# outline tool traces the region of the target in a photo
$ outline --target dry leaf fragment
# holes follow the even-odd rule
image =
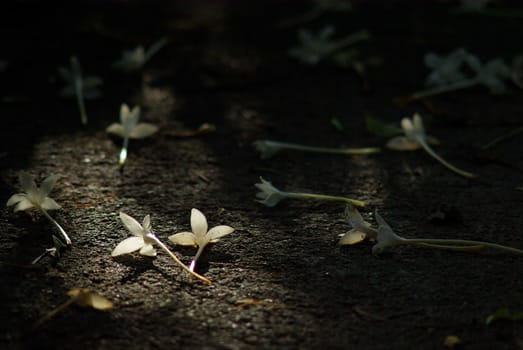
[[[451,349],[452,349],[461,344],[461,340],[458,336],[452,335],[448,335],[445,339],[443,345],[448,348]]]

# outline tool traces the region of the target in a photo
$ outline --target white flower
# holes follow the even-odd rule
[[[316,34],[314,34],[306,30],[300,30],[298,33],[298,37],[301,45],[293,48],[289,50],[289,55],[309,65],[314,65],[318,63],[323,59],[332,54],[336,51],[359,41],[365,40],[369,38],[369,33],[365,31],[361,31],[337,40],[333,40],[332,37],[335,31],[334,27],[330,26],[326,26]]]
[[[193,208],[191,211],[191,215],[190,219],[192,232],[182,232],[169,236],[169,240],[178,245],[191,246],[198,246],[198,250],[192,262],[189,270],[193,271],[196,263],[203,250],[208,243],[215,243],[221,238],[233,232],[234,228],[224,225],[216,226],[208,230],[208,225],[205,216],[197,209]]]
[[[280,201],[288,197],[286,193],[281,191],[272,185],[272,183],[263,179],[261,176],[260,178],[261,183],[256,183],[254,186],[261,191],[256,194],[257,199],[256,201],[265,205],[269,207],[273,207],[277,205]]]
[[[503,80],[507,80],[510,78],[511,72],[510,68],[508,67],[502,59],[494,59],[490,61],[483,65],[481,63],[475,56],[474,59],[469,62],[470,67],[477,73],[476,80],[477,78],[478,83],[483,85],[489,88],[490,92],[494,94],[503,94],[506,90],[506,86]]]
[[[52,175],[46,178],[42,183],[39,189],[34,181],[34,177],[23,171],[19,172],[19,180],[21,185],[25,192],[12,195],[7,202],[7,206],[11,206],[16,204],[14,211],[24,211],[33,208],[40,210],[54,210],[62,208],[53,199],[48,196],[59,177],[58,175]]]
[[[454,83],[466,79],[466,75],[461,71],[468,55],[470,54],[464,49],[460,47],[446,56],[440,56],[434,53],[429,53],[425,55],[424,60],[426,66],[432,69],[432,71],[426,79],[426,85],[431,86],[440,86]]]
[[[156,42],[151,45],[147,51],[142,45],[138,46],[134,49],[123,51],[121,59],[113,64],[113,67],[117,69],[125,72],[129,72],[133,71],[138,70],[143,67],[144,64],[163,47],[169,42],[166,38],[162,38]]]
[[[345,210],[345,214],[352,228],[341,237],[338,243],[340,245],[352,245],[360,242],[366,239],[373,238],[373,239],[377,237],[377,229],[372,228],[371,224],[365,221],[354,205],[348,204]]]
[[[135,236],[126,239],[119,243],[112,252],[113,257],[133,252],[139,250],[140,255],[151,256],[156,256],[156,252],[153,246],[154,240],[148,237],[148,233],[152,233],[152,228],[150,222],[150,215],[145,215],[142,225],[130,216],[120,211],[120,218],[124,226]]]
[[[376,209],[375,213],[375,217],[378,224],[377,237],[377,244],[374,245],[372,249],[373,254],[380,254],[385,250],[396,245],[405,244],[405,239],[401,237],[396,234],[379,214]]]
[[[433,158],[435,159],[450,170],[466,178],[476,178],[475,174],[462,170],[454,166],[437,154],[434,151],[429,145],[429,143],[434,144],[440,143],[435,139],[429,136],[426,136],[425,131],[421,117],[418,113],[415,113],[412,119],[404,118],[401,121],[401,126],[406,136],[399,136],[392,139],[387,143],[387,147],[394,150],[403,151],[417,150],[417,149],[422,148]]]
[[[145,138],[150,136],[158,131],[158,127],[152,124],[146,123],[138,123],[140,116],[140,106],[135,106],[131,111],[128,105],[122,103],[120,110],[120,123],[113,123],[105,130],[108,132],[124,138],[137,139]]]

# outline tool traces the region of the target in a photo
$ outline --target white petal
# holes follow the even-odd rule
[[[203,213],[202,213],[197,209],[193,208],[191,211],[191,226],[192,230],[198,241],[203,239],[203,238],[207,233],[208,226],[207,221]]]
[[[352,229],[346,233],[342,236],[338,243],[340,245],[352,245],[360,242],[364,240],[366,236],[366,234],[362,232],[355,229]]]
[[[418,132],[423,132],[424,134],[424,129],[423,122],[421,116],[417,113],[415,113],[413,117],[413,122],[414,130]]]
[[[406,133],[411,132],[414,130],[414,126],[409,118],[403,118],[401,121],[401,126],[404,132]]]
[[[131,132],[129,136],[132,139],[139,139],[148,137],[152,135],[158,131],[158,127],[152,124],[146,123],[140,123],[134,127]]]
[[[378,224],[379,228],[382,228],[390,231],[393,232],[391,228],[381,216],[377,211],[376,209],[375,211],[375,217],[376,221]]]
[[[119,136],[123,138],[124,136],[124,129],[122,125],[117,123],[112,123],[106,130],[106,132]]]
[[[152,227],[150,221],[150,215],[146,215],[144,218],[142,225],[143,229],[148,233],[152,231]]]
[[[120,218],[125,227],[133,234],[140,237],[143,237],[146,233],[140,223],[130,216],[122,212],[120,212]]]
[[[420,145],[404,136],[399,136],[393,138],[389,140],[386,146],[390,149],[400,151],[412,151],[420,149]]]
[[[113,306],[112,302],[107,299],[104,297],[96,293],[91,292],[89,295],[89,305],[95,309],[98,310],[107,310],[112,308]]]
[[[210,241],[213,242],[217,240],[222,237],[226,236],[234,231],[234,228],[224,225],[219,225],[221,226],[212,227],[214,228],[210,229],[206,236],[208,236]]]
[[[148,256],[156,256],[156,252],[152,244],[145,244],[141,249],[139,252],[141,255]]]
[[[143,238],[139,237],[131,237],[124,240],[118,244],[111,254],[113,257],[133,252],[144,247],[145,244]]]
[[[170,241],[176,244],[186,246],[196,246],[198,245],[195,238],[194,234],[191,232],[182,232],[169,236],[168,238]]]
[[[34,207],[33,203],[29,200],[26,198],[25,198],[17,204],[14,210],[15,212],[20,211],[26,210]]]
[[[51,192],[54,187],[56,182],[60,177],[59,175],[51,175],[46,178],[42,183],[40,187],[40,191],[42,196],[45,197]]]
[[[24,171],[21,171],[19,175],[19,180],[22,187],[30,197],[37,197],[38,193],[38,190],[35,183],[34,178],[34,177]]]
[[[124,103],[124,104],[121,105],[120,112],[120,118],[122,126],[124,123],[125,125],[125,120],[130,113],[130,110],[128,105]]]
[[[48,197],[46,197],[42,203],[41,206],[43,209],[50,210],[56,210],[61,208],[61,206],[55,202],[52,198]]]
[[[6,204],[7,207],[14,205],[23,200],[26,199],[26,195],[21,193],[19,194],[15,194],[10,197]]]

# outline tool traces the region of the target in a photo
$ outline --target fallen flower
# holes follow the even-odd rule
[[[121,123],[112,123],[106,130],[107,132],[123,138],[123,145],[119,157],[119,162],[120,166],[124,165],[127,158],[129,139],[140,139],[149,137],[158,131],[158,127],[149,123],[138,123],[140,116],[140,106],[135,106],[131,111],[127,104],[122,104],[120,110],[120,119]]]
[[[401,121],[401,126],[406,136],[399,136],[392,139],[387,143],[387,148],[399,151],[409,151],[419,149],[421,146],[428,154],[450,170],[464,177],[471,179],[477,177],[475,174],[459,169],[449,163],[433,151],[428,142],[434,143],[436,139],[426,136],[421,116],[417,113],[415,113],[412,119],[404,118]]]
[[[287,198],[296,199],[310,199],[328,201],[342,201],[358,207],[362,207],[366,204],[361,201],[345,197],[318,194],[289,192],[281,191],[272,185],[271,182],[267,181],[260,177],[261,183],[256,183],[254,186],[261,191],[256,194],[257,202],[261,203],[269,207],[273,207],[278,204],[282,200]]]
[[[133,71],[138,70],[144,66],[146,62],[150,60],[156,53],[168,43],[168,38],[161,38],[161,39],[152,44],[147,50],[141,45],[136,47],[135,49],[123,51],[121,59],[113,64],[113,67],[124,72],[129,72]]]
[[[300,42],[300,46],[289,49],[289,55],[309,65],[315,65],[325,58],[337,51],[360,41],[368,40],[371,36],[367,31],[363,30],[337,40],[333,40],[332,37],[335,31],[334,27],[330,26],[326,26],[316,34],[314,34],[307,30],[303,29],[298,32],[298,38]]]
[[[67,85],[60,92],[61,96],[66,97],[71,97],[76,96],[78,107],[80,111],[82,124],[87,125],[88,119],[85,107],[84,98],[91,99],[97,98],[101,95],[99,88],[103,83],[102,79],[96,76],[83,77],[81,65],[76,57],[72,56],[70,59],[70,68],[62,67],[58,67],[58,73]]]
[[[37,187],[33,176],[22,170],[19,174],[19,181],[25,192],[12,195],[6,204],[8,206],[16,205],[13,211],[24,211],[35,208],[41,212],[59,231],[63,237],[67,245],[71,245],[72,243],[70,239],[62,227],[48,214],[47,210],[54,210],[62,208],[53,199],[48,196],[59,177],[58,175],[52,175],[46,178],[42,183],[40,188]]]
[[[495,249],[519,255],[523,254],[523,250],[493,243],[473,240],[449,239],[410,239],[404,238],[395,233],[382,217],[375,210],[375,217],[378,224],[377,237],[377,244],[373,246],[372,250],[373,254],[379,254],[392,247],[400,245],[410,245],[421,246],[427,248],[454,250],[480,250],[484,247]]]
[[[371,147],[363,148],[331,148],[307,146],[303,145],[269,140],[258,140],[253,143],[253,145],[257,150],[259,152],[262,159],[267,159],[279,152],[283,150],[294,150],[310,152],[334,154],[349,155],[364,155],[375,154],[382,151],[378,148]]]
[[[120,211],[120,218],[124,226],[135,236],[126,239],[118,244],[111,254],[114,257],[134,252],[138,250],[140,254],[148,256],[156,256],[156,251],[153,246],[154,243],[161,247],[172,259],[186,271],[203,282],[210,285],[211,281],[203,276],[200,275],[191,270],[162,243],[152,231],[152,228],[149,215],[145,216],[142,225],[140,223],[130,216]]]
[[[405,98],[405,102],[409,102],[415,100],[453,91],[464,89],[479,85],[485,86],[494,94],[501,94],[505,92],[506,88],[504,81],[511,79],[511,70],[501,58],[494,59],[484,64],[482,64],[478,57],[469,53],[463,49],[458,49],[445,57],[441,57],[432,53],[425,56],[425,62],[427,66],[433,70],[429,75],[426,82],[430,89],[416,92]],[[465,64],[475,75],[471,76],[461,70]]]
[[[190,265],[190,270],[194,271],[197,261],[207,244],[216,242],[221,238],[233,232],[234,228],[224,225],[216,226],[208,230],[208,226],[206,218],[198,209],[193,208],[191,211],[191,215],[190,219],[192,232],[182,232],[169,236],[169,240],[175,244],[187,246],[198,246],[197,252]]]

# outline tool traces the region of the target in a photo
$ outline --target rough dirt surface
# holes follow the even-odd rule
[[[270,209],[254,201],[254,185],[261,175],[279,188],[350,196],[367,202],[362,216],[374,223],[371,213],[376,208],[395,230],[408,237],[458,238],[490,241],[523,248],[522,192],[514,188],[523,185],[523,144],[519,136],[485,152],[480,146],[520,124],[523,108],[521,91],[511,84],[506,95],[493,96],[481,87],[400,107],[392,99],[422,87],[427,72],[421,59],[427,51],[445,53],[462,46],[486,60],[499,56],[510,61],[521,49],[523,20],[480,16],[451,16],[449,3],[440,2],[422,6],[403,2],[356,2],[353,12],[324,15],[305,26],[315,30],[332,23],[340,36],[367,28],[373,39],[358,46],[361,59],[380,58],[382,65],[367,68],[368,90],[354,71],[326,63],[309,69],[286,56],[287,49],[296,44],[296,27],[279,28],[276,23],[307,11],[308,4],[295,2],[183,1],[105,1],[51,2],[9,1],[0,13],[1,59],[8,62],[1,77],[0,199],[4,204],[12,193],[22,192],[16,176],[21,169],[36,175],[38,182],[51,173],[62,176],[50,196],[64,207],[52,214],[72,237],[73,245],[58,261],[47,257],[32,267],[30,261],[52,245],[53,228],[41,215],[0,208],[0,247],[1,295],[0,347],[4,349],[423,349],[442,349],[446,336],[459,336],[462,349],[515,349],[523,347],[523,324],[504,320],[486,327],[485,318],[503,306],[515,312],[523,310],[523,257],[494,252],[463,253],[399,247],[379,256],[371,255],[373,241],[345,248],[337,245],[339,235],[351,229],[344,218],[343,204],[288,201]],[[162,250],[155,259],[134,254],[116,259],[109,255],[117,244],[129,235],[117,216],[121,210],[139,219],[150,213],[154,231],[165,243],[172,233],[189,230],[190,209],[194,207],[205,213],[210,225],[228,224],[237,230],[214,246],[198,266],[198,271],[213,281],[212,286],[190,281]],[[423,115],[428,132],[442,140],[438,152],[455,164],[480,175],[474,182],[452,174],[421,151],[404,153],[385,150],[379,155],[355,157],[287,152],[262,161],[250,144],[259,138],[333,147],[384,146],[387,140],[369,134],[363,120],[366,113],[392,123],[417,111]],[[89,125],[82,127],[74,100],[57,97],[61,85],[55,70],[77,54],[86,74],[104,78],[103,98],[87,102]],[[121,141],[108,136],[104,129],[116,119],[122,102],[143,107],[142,119],[160,126],[160,133],[146,141],[132,141],[125,173],[120,174],[116,160]],[[79,287],[91,288],[114,302],[114,309],[103,312],[72,306],[35,330],[34,322],[68,299],[66,291]],[[123,50],[152,42],[165,35],[171,42],[138,73],[125,75],[110,68]],[[216,125],[216,133],[182,139],[177,133],[194,129],[206,122]],[[196,250],[169,245],[187,264]],[[329,121],[336,116],[347,128],[342,134]]]

